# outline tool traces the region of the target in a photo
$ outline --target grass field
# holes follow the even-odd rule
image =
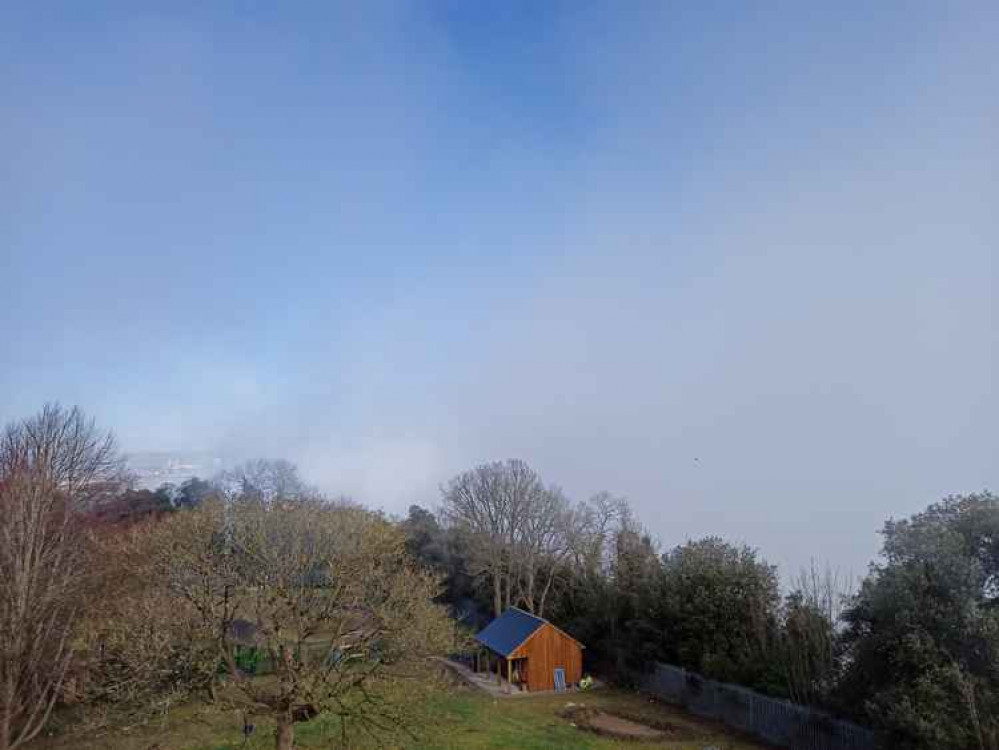
[[[733,736],[716,727],[632,693],[610,690],[571,695],[552,695],[498,700],[469,689],[442,688],[423,704],[413,738],[401,738],[393,743],[366,741],[350,746],[360,748],[393,747],[411,750],[509,748],[532,750],[643,748],[650,750],[702,750],[709,747],[721,750],[760,750],[761,746]],[[208,706],[192,704],[175,709],[166,717],[130,729],[86,735],[69,728],[31,744],[30,750],[255,750],[273,748],[273,725],[262,718],[248,744],[243,742],[239,715],[232,711],[221,711]],[[662,726],[665,721],[675,728],[669,741],[642,742],[609,740],[578,728],[557,714],[570,701],[639,719],[643,717]],[[318,719],[296,725],[296,746],[302,748],[335,748],[340,729],[336,719]]]

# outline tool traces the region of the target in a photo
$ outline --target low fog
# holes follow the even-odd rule
[[[750,544],[792,573],[813,559],[860,576],[879,548],[877,531],[888,517],[908,514],[947,494],[999,488],[997,421],[997,97],[994,11],[915,9],[905,18],[791,10],[738,25],[648,6],[628,21],[606,11],[545,11],[530,39],[504,37],[504,24],[473,35],[448,13],[374,9],[334,18],[313,36],[247,21],[210,36],[204,18],[122,18],[82,39],[26,17],[16,27],[39,32],[34,51],[0,31],[0,64],[14,74],[0,83],[0,183],[4,345],[0,354],[0,417],[29,415],[49,399],[79,405],[117,433],[125,450],[205,451],[232,458],[287,457],[320,487],[402,515],[411,503],[434,507],[441,481],[480,462],[518,456],[578,500],[602,490],[625,496],[664,546],[711,533]]]

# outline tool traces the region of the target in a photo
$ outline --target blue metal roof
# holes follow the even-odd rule
[[[475,636],[476,640],[494,652],[502,656],[508,656],[514,651],[531,635],[547,621],[516,608],[509,608]]]

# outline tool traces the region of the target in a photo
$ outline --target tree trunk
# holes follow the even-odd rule
[[[537,614],[535,606],[535,596],[536,574],[533,559],[527,561],[528,571],[526,575],[526,581],[525,590],[522,596],[527,611],[533,614]]]
[[[494,603],[495,617],[499,617],[502,613],[503,609],[502,600],[502,579],[501,574],[498,570],[494,569],[493,573],[494,593]]]
[[[6,704],[0,706],[0,749],[4,750],[10,746],[10,738],[11,732],[9,712]]]
[[[3,686],[3,694],[0,698],[0,750],[6,750],[12,745],[14,700],[15,700],[15,679],[12,671],[6,675],[5,683]]]
[[[277,724],[275,733],[276,739],[276,750],[293,750],[294,744],[294,725],[289,712],[284,711],[277,715]]]
[[[554,564],[549,574],[540,599],[540,604],[538,610],[535,614],[540,617],[544,617],[544,613],[545,603],[555,577],[555,569]]]

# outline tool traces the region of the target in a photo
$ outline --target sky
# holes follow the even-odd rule
[[[813,560],[859,576],[878,551],[881,525],[950,494],[999,488],[999,307],[999,5],[993,2],[925,3],[551,2],[181,3],[4,3],[0,15],[0,420],[28,416],[49,400],[78,405],[115,432],[126,451],[200,450],[230,457],[285,456],[323,489],[402,514],[411,503],[433,506],[447,477],[482,462],[519,456],[577,500],[603,490],[625,496],[665,548],[709,533],[752,545],[790,574]]]

